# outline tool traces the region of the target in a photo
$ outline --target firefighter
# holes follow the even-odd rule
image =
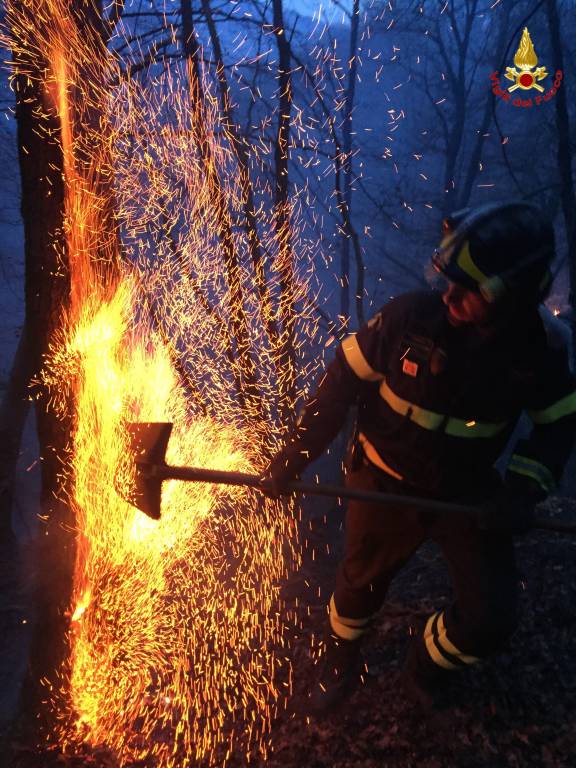
[[[411,639],[400,680],[412,700],[427,708],[440,706],[448,678],[457,670],[466,669],[498,650],[514,631],[517,621],[517,578],[512,535],[529,530],[535,508],[557,485],[573,444],[576,421],[576,390],[565,349],[538,309],[550,286],[554,243],[553,228],[536,206],[518,200],[457,211],[443,222],[443,238],[433,257],[433,267],[446,280],[445,289],[406,293],[388,302],[362,329],[344,339],[313,396],[309,399],[284,448],[273,459],[267,472],[272,495],[277,495],[323,452],[343,426],[349,408],[357,407],[355,439],[346,461],[347,486],[478,506],[477,519],[458,519],[412,507],[392,507],[351,500],[346,511],[345,556],[339,566],[330,603],[325,649],[309,699],[309,711],[319,714],[335,709],[359,681],[361,639],[384,600],[391,580],[426,539],[437,541],[447,561],[453,583],[454,603],[430,616]],[[493,466],[508,444],[523,410],[532,419],[529,437],[517,440],[503,479]]]

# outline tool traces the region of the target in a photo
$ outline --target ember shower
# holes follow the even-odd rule
[[[286,293],[286,258],[270,189],[262,183],[254,202],[266,270],[255,269],[242,219],[246,194],[233,145],[206,80],[199,81],[189,59],[142,77],[130,73],[131,63],[109,53],[97,15],[81,28],[70,4],[56,0],[35,0],[9,8],[8,24],[18,72],[19,49],[34,66],[19,73],[42,78],[45,114],[58,114],[65,181],[66,256],[70,271],[71,301],[43,375],[55,410],[74,407],[72,449],[65,471],[70,475],[77,530],[77,546],[70,628],[70,659],[61,679],[70,692],[71,712],[54,713],[64,725],[55,737],[67,749],[82,741],[111,748],[122,765],[141,758],[159,766],[181,766],[183,758],[209,763],[233,751],[266,753],[270,719],[290,687],[279,586],[299,559],[294,520],[278,503],[263,500],[252,491],[173,482],[164,483],[161,521],[152,521],[123,501],[117,490],[128,489],[133,479],[124,427],[128,421],[169,421],[175,424],[167,461],[228,470],[259,471],[264,446],[272,447],[278,438],[278,414],[293,403],[295,358],[283,355],[291,310],[300,309],[294,348],[317,331],[303,309],[309,288],[303,280],[314,247],[300,232],[297,198],[289,204],[294,265],[290,290]],[[167,28],[176,46],[176,30]]]

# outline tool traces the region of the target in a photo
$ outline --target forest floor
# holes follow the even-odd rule
[[[363,645],[368,672],[365,681],[338,713],[322,720],[295,717],[276,724],[272,742],[274,752],[265,764],[271,768],[483,768],[574,768],[576,759],[576,536],[536,532],[516,540],[517,560],[521,591],[521,623],[511,642],[498,656],[455,676],[452,686],[453,707],[426,718],[400,695],[398,677],[412,628],[433,612],[449,604],[451,591],[449,576],[439,549],[432,543],[424,545],[392,583],[387,602]],[[543,516],[576,520],[576,499],[557,497],[538,508]],[[317,630],[326,611],[323,603],[314,606],[309,624]],[[323,566],[320,561],[315,567],[317,583],[323,582]],[[306,696],[296,683],[296,696]],[[330,581],[323,590],[330,594]]]
[[[392,583],[388,601],[364,642],[367,671],[364,682],[337,714],[318,720],[295,714],[280,716],[272,725],[271,752],[266,759],[249,765],[273,768],[470,768],[571,768],[576,765],[576,536],[537,532],[517,539],[517,556],[521,593],[521,624],[509,645],[498,656],[457,676],[452,687],[453,707],[425,718],[400,695],[397,680],[411,629],[431,612],[449,604],[451,587],[442,556],[434,544],[425,544]],[[293,584],[288,586],[286,598],[304,605],[301,630],[292,650],[295,669],[294,710],[298,713],[298,701],[304,699],[312,663],[309,657],[310,634],[318,634],[327,614],[325,606],[340,552],[341,520],[336,513],[327,524],[317,521],[310,527],[308,552],[315,546],[315,560],[308,557]],[[11,768],[117,768],[115,761],[101,752],[66,757],[55,752],[40,754],[23,742],[17,730],[9,734],[5,765]],[[576,520],[576,498],[556,497],[541,506],[540,513],[556,518]],[[248,765],[241,757],[226,763],[233,768]],[[181,768],[195,768],[186,760]],[[327,554],[326,542],[331,542],[331,554]]]

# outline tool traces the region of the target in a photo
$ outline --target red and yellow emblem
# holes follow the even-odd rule
[[[537,83],[541,80],[548,76],[548,74],[545,67],[537,67],[538,59],[527,27],[525,26],[519,46],[514,57],[514,61],[515,67],[507,67],[505,77],[510,80],[514,81],[514,84],[508,88],[509,93],[519,89],[526,90],[533,88],[543,93],[544,88]]]

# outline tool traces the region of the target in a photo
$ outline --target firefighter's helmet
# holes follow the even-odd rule
[[[480,293],[491,303],[499,301],[509,295],[525,302],[537,303],[543,300],[552,282],[551,267],[555,249],[553,228],[538,206],[522,201],[487,204],[476,208],[466,208],[455,212],[443,221],[443,238],[432,259],[433,266],[450,280]]]

